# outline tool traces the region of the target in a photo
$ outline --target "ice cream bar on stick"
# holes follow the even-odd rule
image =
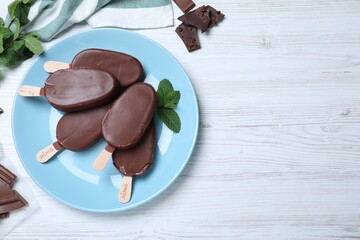
[[[118,84],[114,77],[110,74],[104,71],[92,69],[68,69],[56,71],[46,79],[44,88],[24,85],[20,87],[19,94],[26,97],[31,97],[44,96],[53,107],[65,112],[75,112],[100,106],[114,99],[118,94]]]
[[[126,149],[131,147],[141,140],[153,116],[156,105],[156,93],[151,85],[144,83],[136,83],[125,90],[119,98],[114,103],[103,119],[102,128],[102,133],[103,137],[107,142],[108,144],[95,161],[93,166],[96,170],[100,170],[104,169],[108,161],[115,149]]]
[[[85,149],[89,147],[93,144],[100,138],[102,134],[101,129],[102,125],[102,121],[105,115],[110,108],[111,104],[107,104],[100,107],[82,111],[72,113],[68,113],[63,116],[59,121],[57,125],[56,131],[56,135],[57,141],[39,151],[36,157],[40,163],[44,163],[51,159],[54,155],[62,149],[67,149],[75,151],[80,151]]]
[[[150,167],[153,161],[154,152],[155,146],[155,125],[153,120],[145,132],[145,133],[142,139],[134,147],[124,150],[116,150],[113,154],[113,164],[120,172],[124,174],[123,180],[120,189],[118,196],[118,200],[122,203],[126,203],[130,200],[131,196],[132,188],[132,180],[133,176],[137,176],[142,174],[147,171]]]
[[[44,68],[47,72],[51,73],[60,69],[77,68],[88,68],[101,70],[106,71],[112,75],[118,80],[119,84],[123,87],[127,87],[139,81],[143,76],[143,69],[141,64],[139,60],[132,56],[124,53],[112,51],[101,49],[87,49],[78,53],[73,59],[71,63],[66,63],[53,61],[49,61],[44,64]]]

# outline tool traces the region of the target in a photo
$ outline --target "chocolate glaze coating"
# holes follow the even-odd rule
[[[104,71],[89,69],[63,69],[55,72],[46,79],[44,90],[45,96],[50,104],[57,109],[67,112],[71,112],[83,110],[100,106],[110,101],[116,97],[118,93],[117,82],[112,75]]]
[[[107,112],[110,108],[111,104],[108,104],[103,106],[96,108],[73,113],[68,113],[63,116],[59,121],[57,125],[56,132],[56,137],[61,145],[65,148],[76,151],[82,150],[89,147],[93,144],[100,138],[102,134],[101,129],[102,125],[102,121]]]
[[[102,128],[103,138],[111,145],[116,148],[124,149],[129,148],[135,144],[141,139],[153,116],[156,105],[156,93],[151,85],[144,83],[136,83],[125,90],[119,98],[114,103],[109,111],[104,118]]]
[[[154,152],[155,146],[155,126],[154,121],[152,121],[146,131],[142,139],[136,145],[131,148],[124,150],[116,150],[113,154],[113,163],[116,168],[122,173],[127,176],[131,176],[140,175],[149,169],[153,161]]]
[[[71,68],[91,68],[106,71],[114,76],[122,87],[127,87],[141,80],[143,76],[143,69],[141,63],[134,57],[124,53],[106,50],[100,49],[87,49],[78,53],[74,58],[71,64]]]

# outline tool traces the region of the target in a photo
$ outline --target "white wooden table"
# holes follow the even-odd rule
[[[199,101],[201,126],[195,151],[186,169],[174,184],[159,197],[147,204],[133,210],[113,215],[92,214],[76,210],[66,206],[51,197],[37,186],[25,171],[17,157],[11,134],[11,110],[16,88],[33,59],[10,71],[6,72],[0,81],[0,105],[6,113],[0,115],[0,141],[2,154],[13,159],[14,163],[29,182],[42,207],[34,216],[24,222],[4,239],[231,239],[300,239],[360,239],[360,1],[356,0],[276,0],[272,1],[260,0],[197,1],[198,5],[210,4],[226,13],[226,19],[207,36],[200,35],[202,50],[189,54],[172,28],[138,31],[166,47],[182,64],[192,81]],[[68,35],[90,28],[85,25],[78,25],[44,46],[47,47]],[[181,13],[174,8],[176,17]]]

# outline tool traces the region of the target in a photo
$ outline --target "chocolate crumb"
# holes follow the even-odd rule
[[[0,106],[0,114],[3,113],[3,110]]]

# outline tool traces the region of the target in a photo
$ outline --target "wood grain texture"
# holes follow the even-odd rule
[[[20,172],[26,176],[42,207],[40,211],[13,231],[6,239],[207,239],[256,239],[297,240],[360,239],[360,28],[360,2],[356,0],[316,0],[312,1],[288,0],[253,0],[249,1],[229,0],[217,1],[196,1],[197,5],[210,4],[226,13],[226,19],[209,33],[200,35],[202,50],[189,54],[174,31],[175,27],[153,30],[138,31],[163,45],[181,62],[192,81],[198,97],[200,109],[201,126],[195,151],[185,171],[173,185],[156,199],[136,209],[119,214],[107,215],[85,213],[65,206],[49,196],[30,179],[18,160],[11,136],[11,111],[13,98],[20,80],[34,59],[29,60],[17,68],[4,73],[4,79],[0,81],[0,104],[5,113],[0,115],[0,132],[1,153],[13,159]],[[58,37],[46,47],[68,35],[90,27],[80,24]],[[180,11],[174,6],[175,16],[180,16]]]

